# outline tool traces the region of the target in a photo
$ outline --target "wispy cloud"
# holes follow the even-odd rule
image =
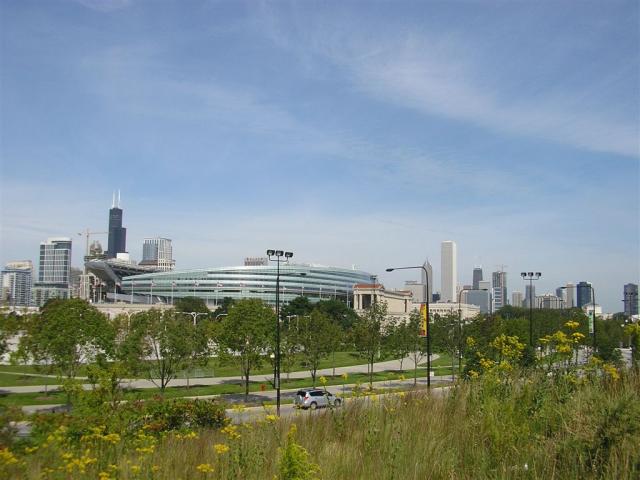
[[[346,19],[337,15],[303,15],[294,8],[289,12],[267,7],[260,9],[261,24],[265,34],[278,46],[296,53],[304,64],[312,64],[310,56],[327,60],[339,68],[358,90],[380,101],[418,112],[431,117],[444,117],[499,132],[547,140],[581,149],[636,158],[640,156],[640,109],[637,105],[640,89],[637,69],[625,64],[616,71],[602,72],[587,85],[575,88],[545,83],[536,84],[536,65],[525,65],[521,71],[511,73],[492,60],[493,52],[477,38],[478,32],[447,34],[428,33],[403,23],[401,31],[390,26],[355,21],[348,14]],[[612,87],[601,78],[619,76],[634,86],[634,97],[627,100],[636,105],[631,116],[619,116],[615,108],[607,105],[607,95]],[[556,59],[559,70],[573,53],[568,46]],[[584,100],[590,97],[599,97],[595,103],[604,108],[595,108]],[[514,45],[511,55],[517,57],[519,53]]]

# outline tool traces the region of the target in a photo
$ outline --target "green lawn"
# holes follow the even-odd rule
[[[57,378],[38,376],[16,375],[14,374],[0,373],[0,387],[15,386],[47,385],[53,385],[61,383]]]

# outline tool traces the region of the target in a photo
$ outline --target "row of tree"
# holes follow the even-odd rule
[[[91,305],[79,299],[53,300],[47,303],[38,315],[21,317],[4,316],[0,318],[0,355],[6,348],[7,335],[20,330],[19,350],[11,356],[16,362],[35,363],[40,369],[55,373],[70,382],[78,376],[81,365],[87,365],[90,380],[108,386],[115,394],[123,378],[147,377],[162,390],[183,370],[206,364],[214,354],[222,362],[235,364],[244,379],[246,396],[248,395],[250,374],[275,358],[275,314],[272,308],[261,300],[247,299],[236,301],[227,298],[212,313],[200,298],[186,298],[176,302],[175,308],[164,310],[153,309],[131,315],[121,315],[110,321]],[[287,375],[299,364],[310,372],[314,386],[321,361],[332,358],[335,373],[335,354],[340,351],[354,351],[368,363],[369,379],[372,383],[374,363],[383,356],[412,360],[415,380],[419,364],[425,359],[425,339],[418,336],[419,314],[413,311],[407,322],[389,318],[385,303],[377,303],[359,315],[339,300],[326,300],[312,305],[306,297],[298,297],[281,309],[281,368]],[[528,344],[528,310],[506,307],[493,316],[479,316],[472,321],[461,322],[457,316],[433,317],[429,326],[433,351],[448,353],[454,358],[464,356],[467,337],[473,337],[476,342],[487,343],[501,334],[516,336]],[[579,308],[565,311],[537,310],[533,319],[534,331],[538,338],[553,332],[569,320],[577,322],[588,343],[588,320]],[[616,322],[597,320],[598,349],[602,358],[615,355],[615,349],[624,338],[624,333]],[[535,361],[535,353],[529,348],[521,360],[526,364]]]

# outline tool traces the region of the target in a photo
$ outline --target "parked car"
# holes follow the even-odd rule
[[[323,389],[302,389],[297,392],[294,401],[294,406],[304,409],[311,409],[313,410],[317,408],[330,406],[339,407],[342,403],[342,399]]]

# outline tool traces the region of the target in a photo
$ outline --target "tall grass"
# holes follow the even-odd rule
[[[571,374],[547,375],[534,371],[508,383],[489,377],[461,384],[442,395],[419,392],[386,398],[374,397],[315,415],[301,412],[288,419],[278,420],[272,415],[257,423],[187,434],[171,434],[157,439],[143,433],[134,443],[89,441],[76,446],[67,445],[62,439],[27,455],[16,447],[16,462],[0,468],[0,472],[18,478],[97,478],[101,471],[104,478],[196,479],[200,478],[237,479],[305,478],[284,469],[283,465],[309,465],[309,472],[313,472],[312,464],[319,466],[319,472],[307,478],[337,479],[509,479],[640,478],[640,381],[636,373],[625,373],[617,380],[604,376],[577,378]],[[69,453],[80,458],[88,447],[95,462],[87,462],[83,473],[77,468],[66,471]],[[297,464],[286,457],[292,450],[301,455]],[[296,426],[295,435],[289,430],[293,422]],[[303,449],[290,449],[292,442]]]

